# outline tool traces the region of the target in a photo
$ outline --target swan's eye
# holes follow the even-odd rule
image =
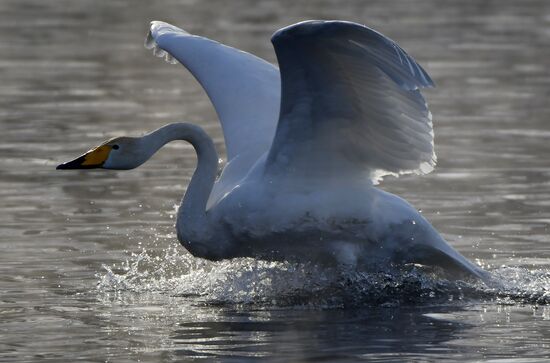
[[[112,146],[112,149],[117,150],[119,149],[119,145],[116,144]]]

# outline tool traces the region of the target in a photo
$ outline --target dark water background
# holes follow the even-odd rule
[[[1,0],[0,9],[0,361],[75,361],[150,362],[183,360],[329,362],[378,361],[436,361],[547,362],[550,355],[550,237],[550,2],[544,0],[454,1],[259,1]],[[172,121],[187,121],[203,125],[223,151],[223,140],[213,109],[201,88],[182,67],[165,64],[142,47],[149,20],[163,20],[275,61],[269,37],[277,28],[309,18],[344,19],[367,24],[396,40],[428,70],[438,87],[425,93],[434,115],[438,168],[429,176],[385,180],[381,187],[405,197],[419,209],[461,253],[492,271],[503,286],[492,290],[471,282],[450,283],[409,271],[400,277],[341,275],[313,267],[240,260],[215,264],[195,260],[178,246],[173,229],[175,209],[196,164],[192,148],[184,144],[171,144],[140,169],[126,172],[58,172],[53,167],[112,136],[138,135]]]

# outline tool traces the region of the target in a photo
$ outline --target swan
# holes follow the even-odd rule
[[[260,259],[309,261],[362,268],[407,263],[439,266],[448,271],[486,279],[488,274],[452,248],[420,213],[404,199],[376,188],[377,181],[384,175],[425,174],[432,171],[436,162],[432,116],[419,89],[435,86],[426,71],[396,43],[375,30],[352,22],[311,20],[288,26],[275,32],[272,39],[280,69],[260,58],[159,21],[152,21],[145,45],[170,63],[182,63],[205,89],[215,108],[221,122],[227,151],[227,163],[217,178],[219,158],[212,140],[201,127],[187,123],[171,123],[141,137],[118,137],[104,143],[73,160],[59,165],[56,169],[131,169],[140,166],[169,141],[182,140],[192,143],[197,155],[197,166],[178,210],[176,226],[178,240],[194,256],[211,260],[251,257]]]

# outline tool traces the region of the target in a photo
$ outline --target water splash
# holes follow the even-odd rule
[[[501,304],[527,304],[550,305],[550,270],[531,270],[521,267],[512,267],[504,266],[491,271],[493,278],[501,284],[498,288],[487,289],[487,294],[494,295],[494,299]]]
[[[485,301],[503,304],[550,304],[550,271],[542,270],[531,271],[517,267],[502,267],[490,271],[494,281],[490,288],[478,281],[451,281],[441,277],[437,270],[414,265],[377,272],[364,272],[328,268],[311,264],[261,261],[249,258],[212,262],[195,258],[189,254],[177,244],[159,253],[144,249],[138,254],[133,254],[120,266],[103,266],[105,271],[97,275],[99,279],[98,290],[105,292],[116,292],[157,293],[191,299],[198,303],[215,305],[242,304],[260,306],[302,306],[320,308],[330,308],[366,305],[389,306],[450,303],[474,301]]]

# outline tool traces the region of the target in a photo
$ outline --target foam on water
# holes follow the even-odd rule
[[[400,305],[433,304],[480,301],[494,302],[504,304],[550,304],[550,270],[530,270],[519,267],[502,267],[491,270],[493,281],[489,287],[478,281],[447,280],[436,270],[414,265],[388,269],[380,272],[364,272],[322,267],[317,265],[285,262],[271,262],[245,258],[214,262],[198,259],[189,254],[177,244],[160,253],[144,249],[138,254],[133,254],[120,266],[103,266],[105,271],[98,274],[98,291],[111,292],[157,293],[188,298],[203,304],[242,304],[260,306],[302,306],[318,308],[333,308],[363,305],[396,306]]]

